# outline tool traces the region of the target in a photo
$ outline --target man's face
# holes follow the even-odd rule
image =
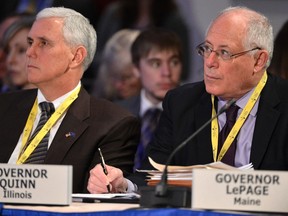
[[[255,86],[255,79],[259,79],[254,75],[255,58],[249,52],[236,58],[232,59],[226,61],[218,57],[216,53],[212,52],[210,56],[206,58],[204,56],[204,78],[206,89],[209,93],[223,98],[224,99],[238,98],[242,96]],[[248,50],[243,46],[242,42],[245,35],[245,23],[224,15],[216,20],[208,32],[205,42],[214,50],[222,51],[227,51],[232,54],[242,52]],[[235,23],[237,23],[237,27],[235,27]]]
[[[130,62],[122,66],[121,69],[120,69],[113,71],[112,75],[112,79],[113,85],[114,86],[117,93],[121,99],[126,99],[132,96],[139,94],[139,92],[141,88],[141,83],[139,77],[134,74],[133,70],[133,66],[131,62]]]
[[[139,65],[136,69],[140,76],[143,88],[145,89],[145,95],[149,98],[151,102],[156,103],[163,100],[165,95],[167,91],[174,88],[179,85],[182,67],[182,64],[179,57],[179,54],[172,50],[151,50],[149,54],[145,57],[140,59]]]
[[[66,82],[69,82],[69,76],[67,72],[70,70],[70,64],[74,57],[72,50],[67,44],[64,39],[62,31],[63,23],[62,19],[52,18],[46,18],[35,21],[28,35],[28,39],[29,47],[26,52],[28,59],[27,59],[28,81],[38,86],[42,86],[54,84],[60,85],[65,85]]]

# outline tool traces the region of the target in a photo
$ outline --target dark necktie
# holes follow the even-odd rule
[[[44,163],[45,158],[47,153],[48,148],[48,144],[50,131],[48,131],[46,135],[43,138],[38,145],[27,159],[25,162],[25,163],[29,163],[38,164]],[[27,143],[27,147],[33,139],[38,133],[48,120],[50,117],[54,112],[55,111],[53,103],[45,102],[43,102],[39,104],[39,105],[41,109],[41,116],[37,126],[31,137],[29,139]]]
[[[146,111],[142,118],[141,129],[141,137],[140,142],[138,146],[135,158],[135,163],[134,170],[137,169],[139,169],[141,166],[142,162],[146,156],[145,150],[148,144],[151,140],[152,138],[161,113],[161,110],[157,108],[151,108]]]
[[[226,122],[224,126],[219,134],[218,149],[218,155],[228,135],[235,123],[236,122],[237,114],[239,107],[235,105],[233,106],[231,106],[226,112]],[[235,155],[236,151],[236,143],[237,145],[236,136],[234,140],[231,144],[231,145],[224,156],[221,161],[224,163],[234,166]]]

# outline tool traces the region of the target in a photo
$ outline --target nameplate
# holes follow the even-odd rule
[[[198,209],[221,210],[236,210],[245,211],[268,212],[288,212],[288,206],[287,202],[288,198],[288,172],[278,171],[233,171],[196,169],[193,170],[192,199],[192,208]]]
[[[0,164],[0,203],[14,203],[33,204],[56,205],[70,205],[72,201],[72,166],[60,165],[34,165],[30,164],[24,165]]]

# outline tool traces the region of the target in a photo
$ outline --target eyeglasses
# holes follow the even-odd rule
[[[257,50],[261,50],[261,48],[260,47],[256,47],[252,49],[244,51],[234,54],[232,54],[228,51],[224,49],[217,50],[213,50],[211,46],[210,46],[205,42],[197,46],[196,49],[197,53],[201,56],[207,58],[211,55],[212,52],[215,52],[219,60],[219,58],[220,58],[225,61],[232,60],[230,59],[236,58],[245,54],[252,51]]]

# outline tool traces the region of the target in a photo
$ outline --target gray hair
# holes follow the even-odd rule
[[[213,24],[215,20],[221,16],[228,13],[242,12],[243,17],[246,19],[247,26],[246,27],[246,36],[243,40],[243,45],[246,49],[250,49],[255,47],[259,47],[262,49],[267,50],[269,56],[268,60],[266,64],[266,68],[269,66],[273,55],[274,38],[273,37],[273,29],[271,24],[268,18],[262,14],[246,7],[238,6],[234,7],[229,7],[220,12],[216,18],[211,22],[206,33],[206,35],[208,31]],[[251,52],[252,56],[253,52]]]
[[[102,64],[106,64],[109,68],[114,66],[119,67],[117,68],[122,67],[128,63],[132,63],[130,51],[131,46],[133,42],[140,33],[140,30],[124,29],[115,33],[107,42],[104,49],[103,54]]]
[[[84,59],[83,64],[84,72],[93,61],[96,50],[97,39],[96,32],[94,28],[90,23],[88,19],[81,14],[72,9],[61,7],[49,7],[51,8],[46,8],[39,12],[36,17],[36,20],[40,19],[45,18],[55,17],[63,19],[63,36],[66,42],[69,46],[73,47],[81,45],[85,47],[87,51],[87,57]]]
[[[101,60],[101,63],[99,67],[99,71],[98,78],[95,84],[95,95],[102,97],[105,97],[111,100],[117,98],[117,93],[111,81],[111,77],[120,75],[126,70],[125,66],[132,65],[132,60],[130,51],[132,43],[135,41],[136,37],[140,34],[140,30],[124,29],[117,32],[110,37],[105,46]]]

